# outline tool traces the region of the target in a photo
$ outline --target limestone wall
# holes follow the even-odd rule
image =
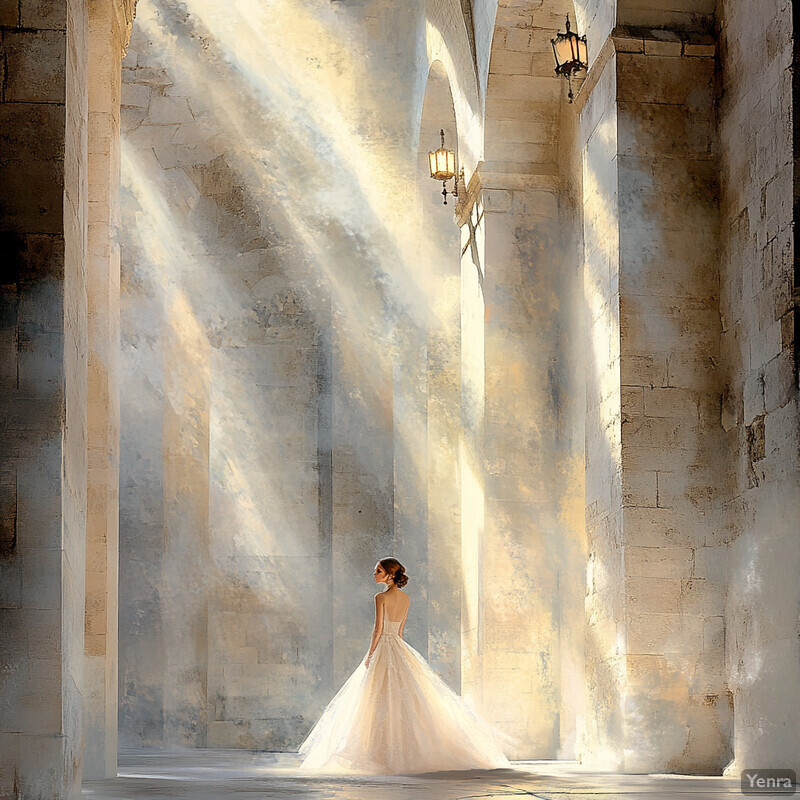
[[[183,20],[170,5],[142,7],[123,70],[123,218],[122,599],[122,733],[125,744],[284,748],[296,744],[314,694],[331,623],[329,599],[312,590],[331,569],[320,557],[318,425],[321,350],[316,320],[298,290],[303,274],[303,251],[285,214],[264,207],[245,170],[252,169],[247,136],[258,135],[257,121],[245,113],[232,120],[219,113],[202,90],[203,82],[224,82],[211,58],[193,75],[161,34],[163,28],[185,38],[181,46],[192,48],[188,35],[202,30],[200,19]],[[249,126],[240,140],[235,125]]]
[[[379,14],[324,5],[292,19],[265,15],[254,32],[251,19],[184,13],[172,3],[142,4],[123,72],[123,189],[121,556],[121,739],[125,744],[295,748],[337,687],[362,658],[370,642],[374,561],[398,548],[406,555],[416,613],[407,638],[426,653],[425,527],[395,527],[395,453],[412,482],[419,480],[406,412],[394,417],[400,330],[417,331],[426,317],[412,243],[398,238],[414,208],[416,146],[410,102],[399,102],[396,115],[379,116],[380,94],[410,70],[405,58],[358,80],[364,57],[389,29],[414,40],[416,21],[398,8]],[[378,225],[375,208],[386,186],[396,186],[396,204]],[[358,137],[363,164],[352,159],[349,137]],[[373,164],[385,171],[388,183],[376,182]],[[228,61],[235,40],[238,60]]]
[[[653,29],[647,37],[619,26],[581,89],[584,165],[585,294],[590,322],[590,345],[598,370],[587,370],[587,523],[590,542],[589,576],[588,692],[602,712],[593,722],[587,713],[586,758],[600,763],[615,758],[624,770],[720,771],[730,759],[731,721],[730,697],[723,670],[725,588],[722,575],[725,553],[722,536],[731,463],[720,415],[721,371],[717,245],[718,217],[718,171],[713,123],[714,83],[713,46],[700,35]]]
[[[796,695],[798,683],[798,559],[797,516],[800,500],[798,489],[797,312],[792,170],[794,141],[792,117],[797,95],[792,82],[793,39],[791,11],[779,3],[767,2],[745,7],[724,1],[720,6],[722,89],[719,114],[721,151],[721,298],[722,346],[727,369],[722,418],[734,456],[734,480],[728,499],[728,518],[717,539],[728,547],[725,577],[727,585],[725,654],[729,685],[733,694],[735,756],[738,769],[754,763],[778,767],[797,766],[798,719],[788,698]]]
[[[119,119],[122,52],[129,33],[131,8],[108,1],[92,5],[89,23],[88,64],[88,163],[89,169],[87,251],[88,374],[87,445],[88,451],[86,545],[86,598],[83,729],[84,777],[101,778],[116,776],[117,753],[118,627],[119,413],[118,366],[119,342]]]
[[[81,749],[80,727],[83,648],[83,571],[86,486],[86,170],[87,164],[85,51],[87,20],[87,5],[78,3],[3,5],[0,11],[4,73],[0,110],[2,132],[0,222],[5,267],[2,294],[2,414],[4,419],[0,543],[0,670],[3,680],[0,714],[0,795],[63,798],[79,796]]]
[[[586,576],[586,709],[579,734],[579,751],[583,759],[618,765],[622,743],[622,723],[619,697],[624,671],[616,641],[624,607],[622,526],[621,425],[621,404],[618,282],[614,278],[619,269],[619,240],[618,177],[615,167],[617,144],[616,70],[613,55],[581,111],[582,176],[583,180],[583,243],[584,265],[583,283],[586,342],[585,502],[588,561]]]
[[[12,265],[0,294],[0,409],[5,420],[0,484],[0,795],[77,797],[82,761],[93,778],[114,773],[116,711],[117,423],[120,427],[120,741],[125,745],[294,749],[367,649],[372,619],[372,566],[381,555],[400,555],[412,577],[408,640],[489,719],[519,738],[512,757],[576,757],[607,769],[714,773],[743,766],[795,767],[798,722],[789,701],[798,686],[798,549],[797,278],[794,264],[792,20],[787,7],[702,0],[541,3],[476,1],[268,4],[255,19],[221,4],[144,0],[119,84],[117,63],[132,15],[129,7],[23,3],[0,3],[0,49],[5,71],[0,90],[0,242]],[[568,14],[589,37],[591,69],[572,106],[552,69],[549,41]],[[423,165],[441,125],[467,173],[459,202],[442,210]],[[120,324],[117,320],[116,184],[122,173]]]

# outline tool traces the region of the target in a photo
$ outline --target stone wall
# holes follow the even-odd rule
[[[92,5],[89,22],[88,65],[88,154],[87,309],[89,322],[88,339],[88,395],[87,442],[88,453],[86,543],[86,599],[83,727],[84,777],[102,778],[115,776],[117,759],[118,627],[119,413],[118,366],[119,342],[119,122],[122,53],[130,31],[131,8],[108,1]]]
[[[721,418],[733,450],[733,479],[727,495],[727,519],[715,538],[728,552],[725,572],[719,576],[727,583],[725,654],[728,679],[733,698],[735,769],[755,764],[797,768],[798,719],[787,700],[800,680],[796,623],[799,606],[797,513],[800,503],[798,460],[797,327],[797,284],[793,168],[797,144],[792,122],[798,95],[791,79],[796,43],[791,10],[781,3],[768,2],[746,7],[723,1],[720,8],[721,96],[718,121],[721,149],[721,300],[722,344],[726,381]]]
[[[0,403],[5,423],[0,487],[0,795],[77,797],[84,749],[87,775],[114,773],[117,421],[122,427],[120,486],[121,741],[125,744],[293,749],[368,648],[374,561],[392,552],[407,563],[413,605],[406,638],[489,719],[519,737],[514,757],[576,756],[607,769],[714,773],[754,765],[796,768],[797,720],[785,698],[798,686],[798,554],[797,276],[794,264],[792,18],[788,7],[703,0],[591,2],[407,2],[271,4],[255,20],[213,4],[200,10],[167,0],[144,3],[119,87],[118,62],[132,17],[129,6],[0,2],[1,238],[12,265],[2,285]],[[453,224],[422,187],[430,132],[445,124],[467,174]],[[549,42],[567,12],[589,39],[591,68],[572,107],[552,70]],[[122,161],[122,358],[117,366],[116,177]],[[116,151],[119,92],[124,138]]]
[[[77,797],[80,793],[81,703],[83,648],[83,573],[86,490],[86,225],[87,201],[86,74],[81,55],[86,47],[87,7],[83,2],[46,4],[2,4],[0,16],[4,70],[0,108],[2,134],[0,224],[5,267],[2,294],[2,413],[4,418],[0,550],[0,672],[4,675],[0,712],[0,795],[57,798]]]
[[[589,692],[603,712],[587,729],[586,754],[594,762],[617,758],[620,768],[633,771],[667,768],[690,772],[722,770],[729,759],[731,709],[722,667],[724,636],[721,531],[729,460],[719,414],[720,374],[718,267],[716,259],[718,185],[713,117],[713,46],[696,36],[682,39],[672,31],[652,31],[653,39],[642,39],[620,27],[582,88],[584,139],[584,215],[587,309],[590,321],[590,349],[597,371],[588,369],[587,393],[597,416],[587,428],[587,523],[591,546],[589,581]]]
[[[583,282],[586,343],[585,493],[588,558],[586,577],[586,710],[580,732],[579,751],[583,759],[618,765],[623,744],[620,699],[624,670],[617,644],[617,627],[622,620],[624,604],[623,552],[620,534],[622,521],[620,338],[618,285],[619,259],[618,177],[615,165],[617,147],[616,56],[612,55],[581,110],[584,275]]]
[[[570,646],[568,631],[583,628],[583,486],[574,464],[583,460],[582,404],[575,400],[582,390],[582,376],[572,360],[580,349],[582,327],[574,300],[579,294],[581,271],[576,247],[580,238],[575,211],[576,194],[565,192],[569,160],[559,158],[563,148],[573,142],[575,114],[562,114],[567,83],[553,73],[551,39],[563,25],[569,5],[548,2],[535,8],[500,2],[495,24],[486,101],[485,162],[480,172],[485,208],[485,397],[484,436],[486,525],[483,550],[481,606],[485,639],[484,712],[520,740],[515,757],[553,758],[573,755],[575,712],[565,713],[564,701],[580,683],[582,645],[576,640]]]
[[[210,56],[194,75],[186,69],[185,54],[170,48],[161,28],[183,37],[185,48],[202,30],[200,20],[182,18],[174,6],[142,6],[123,70],[123,213],[122,604],[122,733],[125,744],[283,748],[295,746],[315,693],[296,689],[321,681],[321,655],[329,642],[330,601],[311,590],[331,568],[321,552],[318,435],[321,350],[319,328],[302,290],[304,255],[286,215],[266,207],[249,179],[248,142],[235,136],[233,125],[249,126],[244,136],[257,132],[253,117],[224,118],[200,89],[204,81],[216,85],[229,78],[214,61],[220,43],[206,39]],[[315,604],[328,608],[328,617],[311,612]]]
[[[394,418],[400,330],[418,331],[426,310],[418,301],[416,262],[393,239],[414,212],[416,141],[411,151],[408,103],[399,105],[398,118],[379,118],[376,98],[407,66],[402,59],[355,92],[354,74],[362,62],[344,53],[370,48],[380,31],[409,24],[398,8],[378,15],[325,6],[327,49],[320,48],[317,12],[263,22],[284,37],[265,49],[261,29],[241,39],[241,18],[205,19],[167,3],[141,4],[123,75],[123,178],[121,604],[122,742],[132,745],[180,745],[292,749],[368,647],[373,605],[371,573],[376,559],[399,547],[416,582],[409,588],[418,609],[408,638],[425,653],[425,527],[395,528],[395,454],[415,456],[406,413]],[[398,179],[400,205],[388,215],[388,234],[377,225],[372,205],[381,196],[371,174],[352,164],[342,127],[363,132],[363,157],[370,163],[387,140],[404,143],[388,167]],[[319,84],[316,58],[340,70]],[[226,62],[233,37],[237,37],[238,63]],[[340,101],[332,109],[321,99],[331,93]],[[427,497],[425,478],[414,490]]]

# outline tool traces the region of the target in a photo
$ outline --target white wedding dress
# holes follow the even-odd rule
[[[513,741],[479,718],[433,671],[421,655],[398,635],[401,623],[384,618],[383,629],[368,668],[361,662],[329,704],[300,747],[299,752],[304,759],[299,769],[312,773],[379,774],[411,774],[434,771],[499,768],[511,766],[501,747],[501,740]]]

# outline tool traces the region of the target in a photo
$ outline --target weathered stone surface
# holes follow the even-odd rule
[[[269,48],[229,9],[213,22],[140,1],[132,46],[118,71],[130,6],[0,1],[4,77],[0,99],[0,245],[11,267],[0,305],[0,411],[6,421],[0,477],[0,659],[6,678],[0,703],[0,795],[75,797],[81,757],[93,777],[115,773],[116,525],[122,528],[122,740],[128,744],[292,749],[360,656],[371,607],[368,588],[351,590],[377,554],[401,550],[414,578],[415,646],[494,722],[525,739],[518,756],[577,756],[606,768],[719,773],[728,764],[793,765],[796,722],[784,692],[797,684],[798,451],[794,245],[792,18],[782,4],[638,0],[583,3],[573,24],[589,35],[590,72],[570,107],[564,81],[553,75],[550,42],[569,9],[557,2],[432,0],[425,21],[403,5],[309,6],[283,20],[281,3],[270,5]],[[467,172],[455,226],[421,165],[443,124]],[[121,159],[125,216],[120,289],[116,193]],[[119,292],[125,346],[119,367],[115,357]],[[116,436],[121,425],[124,459],[117,477]]]
[[[64,81],[66,54],[66,33],[62,30],[28,30],[4,33],[2,46],[7,66],[7,75],[4,95],[7,102],[63,103],[65,98],[65,86]]]

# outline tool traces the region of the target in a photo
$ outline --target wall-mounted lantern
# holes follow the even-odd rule
[[[454,179],[453,190],[449,193],[454,197],[458,197],[458,178],[459,174],[463,179],[463,167],[457,176],[455,152],[454,151],[446,149],[444,140],[445,136],[444,131],[440,129],[441,143],[440,148],[435,151],[430,151],[429,154],[430,177],[436,180],[442,181],[443,187],[442,194],[444,198],[443,205],[447,204],[447,197],[448,191],[446,187],[446,182],[451,179]]]
[[[571,104],[574,96],[572,91],[571,80],[573,74],[580,70],[588,68],[588,56],[586,36],[579,37],[576,33],[571,31],[569,17],[566,17],[566,33],[558,32],[556,38],[551,39],[556,63],[555,73],[566,77],[569,85],[568,99]]]

